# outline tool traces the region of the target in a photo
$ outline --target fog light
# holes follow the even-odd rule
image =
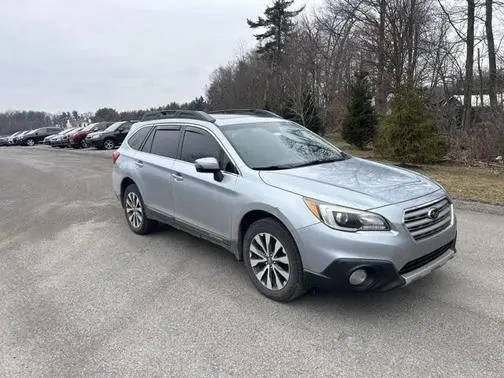
[[[350,275],[349,279],[349,283],[354,286],[360,285],[365,282],[367,278],[367,274],[365,270],[363,269],[357,269]]]

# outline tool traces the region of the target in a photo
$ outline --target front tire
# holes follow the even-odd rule
[[[256,288],[265,296],[276,301],[286,302],[291,301],[305,293],[303,281],[303,271],[301,259],[295,242],[287,229],[279,222],[272,218],[264,218],[253,223],[245,234],[243,244],[243,258],[249,276]]]
[[[82,148],[87,148],[88,146],[87,142],[83,139],[82,141],[81,139],[80,146]]]
[[[26,143],[27,146],[34,146],[35,144],[35,140],[31,138],[27,140]]]
[[[157,222],[148,218],[145,211],[145,206],[141,195],[136,185],[131,183],[124,192],[123,201],[123,205],[126,219],[131,230],[137,234],[144,235],[153,231],[157,224]]]
[[[106,150],[110,150],[114,149],[115,145],[115,144],[114,140],[110,139],[105,139],[103,143],[103,148]]]

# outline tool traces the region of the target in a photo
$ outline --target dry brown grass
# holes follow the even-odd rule
[[[482,167],[470,166],[452,163],[447,163],[431,165],[421,165],[409,168],[434,179],[442,185],[448,192],[452,198],[494,204],[504,205],[504,167]],[[382,160],[374,156],[373,150],[359,150],[345,143],[338,134],[327,135],[327,139],[346,152],[352,155],[368,159],[377,160]]]

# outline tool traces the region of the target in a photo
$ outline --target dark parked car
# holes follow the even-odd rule
[[[42,127],[44,128],[39,128],[31,131],[18,138],[18,144],[23,145],[32,146],[43,141],[45,137],[59,133],[61,129],[57,127]]]
[[[82,130],[84,128],[80,127],[76,127],[78,128],[74,128],[66,129],[65,131],[53,136],[49,142],[52,147],[58,147],[63,148],[68,146],[69,137],[73,134],[78,132]]]
[[[89,133],[95,132],[102,131],[112,124],[112,122],[100,122],[98,123],[94,123],[87,126],[83,128],[83,129],[76,133],[71,134],[68,141],[70,146],[74,148],[84,148],[88,147],[85,139]]]
[[[123,121],[114,123],[107,128],[103,131],[90,133],[86,138],[86,142],[88,146],[93,146],[97,148],[102,149],[110,150],[120,145],[125,138],[129,131],[132,125],[139,121]]]

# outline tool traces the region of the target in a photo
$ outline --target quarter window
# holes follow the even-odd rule
[[[151,129],[151,127],[145,127],[140,129],[139,129],[134,135],[130,137],[128,141],[128,145],[132,148],[136,150],[139,150],[141,146],[147,135]]]

